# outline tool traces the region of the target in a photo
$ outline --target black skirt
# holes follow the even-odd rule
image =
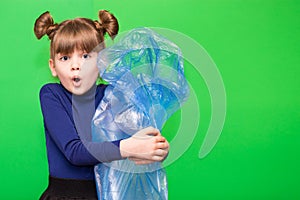
[[[96,184],[95,184],[94,180],[81,180],[67,179],[55,178],[50,176],[49,179],[49,183],[47,188],[41,196],[40,200],[90,200],[97,200]]]

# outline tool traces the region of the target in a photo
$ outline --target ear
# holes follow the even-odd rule
[[[53,59],[49,59],[49,67],[53,76],[56,77],[57,76],[56,69],[55,68]]]

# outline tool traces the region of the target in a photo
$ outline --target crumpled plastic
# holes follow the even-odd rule
[[[131,31],[111,46],[104,49],[99,53],[97,64],[102,78],[110,84],[107,87],[103,98],[96,110],[92,123],[92,138],[94,142],[113,141],[128,138],[140,130],[149,126],[155,127],[161,130],[164,124],[169,117],[180,108],[182,104],[186,101],[189,95],[189,88],[186,80],[184,76],[183,61],[180,49],[172,42],[148,28],[138,28]],[[94,169],[99,199],[114,200],[127,200],[137,199],[150,200],[159,199],[161,200],[168,199],[168,193],[166,173],[160,162],[144,165],[137,165],[132,161],[126,159],[96,165]]]

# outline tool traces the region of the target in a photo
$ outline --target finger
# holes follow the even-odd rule
[[[164,160],[165,156],[153,156],[152,159],[153,162],[160,162]]]
[[[163,149],[158,149],[155,151],[154,152],[153,156],[159,156],[163,157],[168,154],[168,151]]]
[[[143,129],[146,133],[147,135],[156,136],[161,135],[159,130],[151,126],[149,127],[148,127],[144,129]]]
[[[146,139],[151,138],[151,137],[160,135],[160,131],[159,130],[155,128],[150,126],[150,127],[145,128],[139,131],[135,134],[132,136],[139,139]]]
[[[165,150],[169,149],[169,143],[166,141],[162,142],[159,142],[155,144],[155,148],[158,149],[167,149]]]
[[[159,135],[154,137],[155,142],[165,142],[166,140],[163,136]]]

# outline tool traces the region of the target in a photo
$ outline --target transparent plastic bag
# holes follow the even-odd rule
[[[174,112],[178,110],[184,101],[188,98],[189,90],[187,82],[184,76],[183,67],[183,62],[180,49],[173,43],[162,36],[147,28],[139,28],[131,31],[110,47],[108,47],[101,51],[98,56],[98,65],[100,72],[100,76],[109,83],[104,96],[97,109],[93,119],[92,128],[92,135],[93,141],[99,142],[104,141],[111,141],[128,138],[138,131],[149,126],[155,127],[161,130],[165,122]],[[136,165],[131,161],[128,159],[99,164],[95,168],[95,174],[99,199],[117,200],[148,199],[150,200],[159,199],[163,200],[168,198],[167,181],[165,172],[160,162],[146,165]]]

